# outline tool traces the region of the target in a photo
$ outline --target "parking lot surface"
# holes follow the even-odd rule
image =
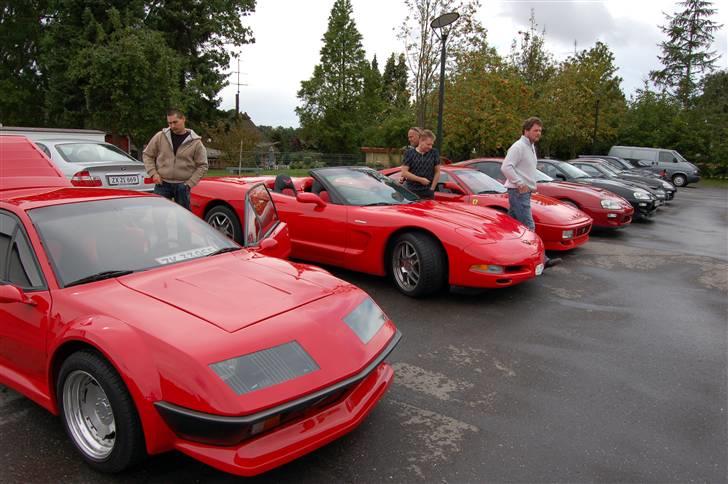
[[[366,289],[397,324],[404,337],[390,359],[397,373],[391,389],[363,425],[345,437],[297,461],[247,482],[591,482],[680,482],[693,481],[726,482],[728,471],[727,367],[728,360],[728,189],[681,188],[674,202],[662,208],[652,221],[638,223],[619,231],[594,234],[588,244],[564,256],[563,264],[548,270],[536,280],[516,287],[489,291],[453,291],[422,300],[403,297],[387,280],[338,270],[333,273]],[[61,428],[60,420],[11,390],[0,387],[0,482],[150,483],[227,482],[238,480],[175,452],[151,458],[130,472],[115,476],[99,475],[84,465]]]

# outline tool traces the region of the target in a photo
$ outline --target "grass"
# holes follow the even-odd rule
[[[720,188],[724,188],[728,189],[728,179],[710,178],[701,178],[700,182],[695,186],[701,187]]]

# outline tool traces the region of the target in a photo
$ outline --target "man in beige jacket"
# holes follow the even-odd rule
[[[143,152],[143,158],[146,171],[155,183],[154,193],[174,201],[185,208],[190,209],[190,189],[198,183],[208,169],[207,153],[200,136],[193,131],[185,127],[186,118],[179,109],[169,109],[167,113],[168,127],[155,134],[149,142]]]

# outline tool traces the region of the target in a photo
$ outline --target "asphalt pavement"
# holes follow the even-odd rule
[[[728,482],[728,399],[728,190],[693,186],[679,190],[675,200],[659,210],[654,219],[618,231],[593,234],[588,244],[565,255],[563,263],[533,281],[512,288],[483,291],[453,291],[420,300],[401,296],[386,279],[337,270],[333,273],[366,289],[398,325],[404,338],[389,360],[395,368],[395,383],[363,425],[345,437],[297,461],[247,482],[580,482]],[[0,386],[0,482],[148,483],[227,482],[239,480],[177,453],[154,456],[130,472],[114,476],[99,475],[82,463],[56,417],[7,388]]]

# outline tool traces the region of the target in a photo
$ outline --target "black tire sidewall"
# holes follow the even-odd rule
[[[404,294],[411,297],[420,297],[434,293],[441,289],[445,280],[443,254],[441,249],[437,243],[429,236],[419,233],[406,233],[401,235],[397,238],[392,246],[392,251],[390,255],[390,268],[391,276],[396,287]],[[395,260],[398,246],[403,242],[408,242],[415,248],[420,264],[420,279],[416,287],[412,290],[407,290],[400,285],[395,274]]]
[[[132,399],[121,378],[111,364],[98,354],[92,351],[81,351],[72,354],[64,361],[59,372],[56,388],[58,407],[65,431],[87,464],[99,471],[109,473],[116,473],[124,470],[132,466],[144,457],[146,453],[143,433],[138,415]],[[76,443],[70,430],[65,414],[63,403],[63,386],[68,376],[75,370],[82,370],[94,377],[108,397],[114,416],[116,433],[114,447],[108,457],[99,461],[86,454]]]
[[[687,179],[685,176],[678,174],[679,175],[674,175],[672,179],[673,184],[677,187],[683,187],[688,184],[687,183]],[[682,180],[682,183],[677,183],[676,180]]]
[[[233,210],[226,206],[216,206],[209,211],[205,218],[205,219],[209,224],[209,219],[213,216],[218,213],[222,213],[231,221],[233,228],[234,235],[233,240],[241,245],[243,242],[243,238],[242,227],[237,215]]]

